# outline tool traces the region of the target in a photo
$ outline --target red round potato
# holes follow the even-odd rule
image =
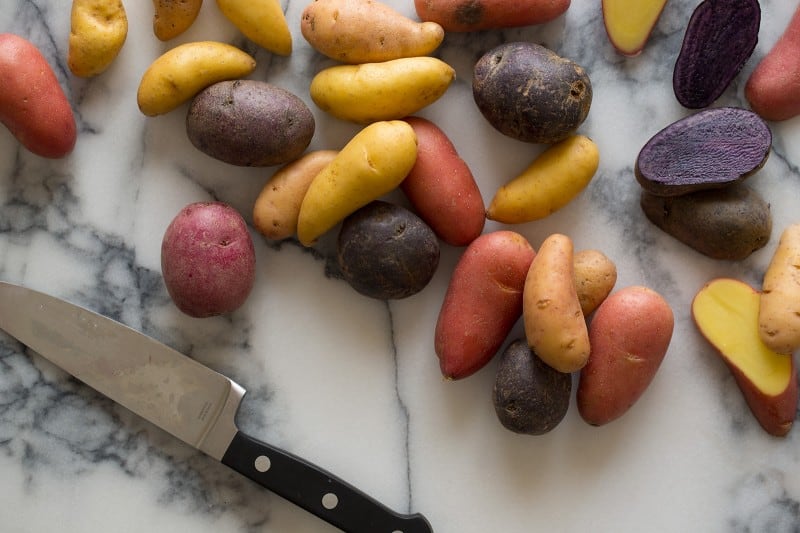
[[[208,317],[232,312],[243,304],[251,291],[255,276],[255,255],[254,246],[245,221],[235,209],[223,202],[197,202],[185,206],[171,222],[163,237],[161,251],[161,264],[163,278],[170,296],[181,311],[193,317]]]
[[[504,0],[415,0],[416,12],[422,21],[438,22],[448,32],[471,32],[483,30],[509,28],[547,23],[566,12],[570,5],[570,0],[522,0],[511,2]]]
[[[400,186],[417,213],[445,243],[455,246],[466,246],[482,233],[485,222],[485,209],[480,190],[466,162],[460,157],[451,141],[439,127],[431,121],[418,117],[407,117],[406,121],[412,128],[417,136],[418,146],[416,162]]]
[[[640,286],[632,286],[620,290],[612,294],[598,307],[590,324],[589,335],[591,350],[587,364],[581,369],[577,394],[577,404],[580,415],[589,424],[599,426],[610,422],[625,414],[640,397],[652,381],[666,354],[674,328],[674,317],[671,308],[665,299],[653,290]]]
[[[46,158],[62,158],[73,150],[77,136],[76,125],[72,109],[52,69],[38,48],[26,39],[13,34],[0,34],[0,110],[0,120],[26,149],[33,153]]]
[[[435,330],[435,349],[443,376],[448,379],[462,379],[478,371],[493,358],[522,314],[523,304],[523,290],[527,273],[536,252],[522,234],[507,230],[500,230],[482,235],[473,241],[465,250],[454,270],[440,310]]]

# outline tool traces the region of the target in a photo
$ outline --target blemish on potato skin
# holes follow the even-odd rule
[[[481,22],[484,16],[485,10],[480,0],[469,0],[459,5],[454,11],[454,19],[459,24],[468,26],[477,25]]]

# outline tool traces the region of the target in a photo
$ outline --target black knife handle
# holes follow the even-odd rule
[[[434,533],[430,525],[422,514],[403,515],[396,512],[342,480],[302,459],[238,431],[220,462],[345,532],[352,533]]]

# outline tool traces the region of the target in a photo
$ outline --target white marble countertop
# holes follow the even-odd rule
[[[55,0],[10,0],[0,12],[0,32],[20,33],[36,44],[51,62],[76,113],[80,138],[72,155],[52,161],[28,154],[4,128],[0,133],[0,278],[73,300],[143,331],[233,378],[248,390],[238,422],[249,433],[319,464],[401,512],[423,512],[437,533],[559,531],[757,531],[790,532],[800,528],[800,434],[797,427],[785,438],[770,437],[755,422],[727,368],[698,334],[689,315],[690,300],[705,281],[724,274],[758,285],[782,228],[797,220],[800,121],[773,122],[774,149],[764,169],[749,181],[771,205],[774,226],[770,244],[741,262],[717,261],[702,256],[655,228],[643,215],[632,169],[638,150],[656,131],[686,114],[671,92],[672,67],[696,0],[670,0],[642,55],[630,59],[616,54],[605,35],[598,1],[575,1],[564,16],[543,26],[485,33],[448,35],[436,55],[456,68],[457,78],[444,97],[421,113],[444,129],[470,166],[487,203],[498,186],[525,167],[541,148],[504,138],[483,120],[471,99],[471,68],[481,53],[506,40],[538,41],[583,65],[591,76],[595,100],[581,130],[600,146],[601,167],[587,190],[566,208],[541,221],[513,227],[536,246],[553,231],[569,234],[578,248],[599,248],[617,263],[618,288],[642,283],[662,293],[673,307],[677,323],[669,352],[650,389],[624,417],[599,429],[582,422],[574,406],[556,430],[539,437],[515,435],[498,424],[491,401],[495,362],[463,382],[443,381],[433,349],[433,329],[450,274],[462,250],[443,245],[440,267],[430,285],[417,295],[389,303],[365,298],[333,274],[330,242],[308,250],[294,241],[270,242],[253,232],[257,256],[257,284],[245,305],[230,316],[195,320],[179,312],[169,299],[160,274],[160,240],[170,219],[187,203],[214,198],[231,203],[250,221],[254,198],[274,169],[236,168],[211,159],[191,147],[184,130],[185,109],[148,119],[137,110],[136,91],[141,74],[156,56],[178,43],[209,38],[229,42],[254,53],[259,66],[251,77],[280,85],[306,100],[318,123],[310,149],[340,148],[358,128],[325,116],[309,99],[308,81],[327,61],[310,49],[298,31],[305,0],[283,0],[296,48],[290,58],[275,57],[245,41],[208,0],[192,29],[173,41],[161,44],[153,35],[151,2],[126,2],[130,28],[125,47],[108,72],[89,80],[75,78],[66,67],[69,3]],[[335,529],[185,445],[90,390],[6,336],[0,334],[0,529],[5,532],[327,532]],[[782,32],[796,2],[762,0],[762,26],[755,54],[716,105],[746,106],[742,93],[745,78]],[[414,18],[413,2],[394,0],[390,4]]]

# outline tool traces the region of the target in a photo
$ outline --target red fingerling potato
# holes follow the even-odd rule
[[[37,155],[48,158],[62,158],[73,150],[77,136],[76,126],[73,111],[52,69],[38,48],[26,39],[13,34],[0,34],[0,110],[0,120],[26,149]]]
[[[535,253],[529,242],[520,234],[506,229],[481,235],[467,247],[453,272],[440,312],[435,330],[435,351],[439,359],[441,372],[446,379],[461,379],[475,373],[493,358],[522,314],[522,298],[526,275]]]
[[[428,22],[437,22],[448,32],[469,32],[482,30],[508,28],[540,24],[551,21],[565,12],[570,5],[570,0],[415,0],[415,7],[420,20]]]
[[[654,291],[645,287],[635,286],[622,289],[610,295],[596,310],[589,327],[591,351],[587,364],[581,369],[576,399],[580,415],[589,424],[599,426],[610,422],[625,414],[640,397],[652,381],[668,350],[674,327],[674,317],[671,308],[664,298]]]
[[[785,120],[800,114],[800,7],[798,7],[783,34],[769,52],[758,64],[747,80],[744,93],[753,111],[766,120],[777,121]]]
[[[485,222],[485,210],[481,193],[469,168],[445,133],[434,122],[418,117],[409,117],[404,120],[410,124],[417,136],[418,146],[416,163],[401,184],[401,189],[409,200],[418,214],[444,242],[454,246],[466,246],[482,233]]]

